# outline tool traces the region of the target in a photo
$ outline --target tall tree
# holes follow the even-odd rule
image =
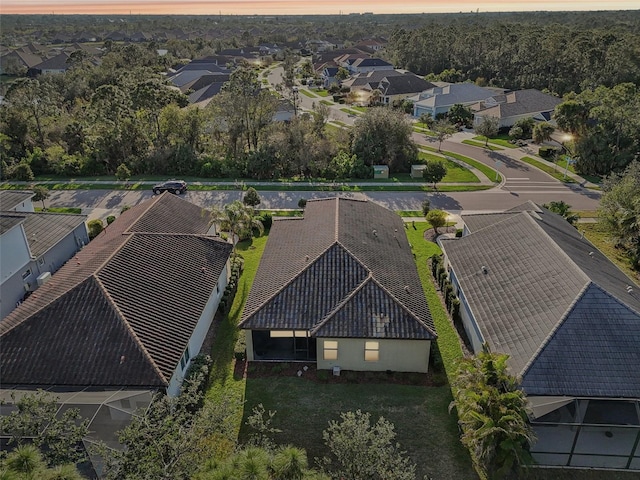
[[[45,200],[49,197],[49,191],[47,187],[43,185],[37,185],[33,187],[34,196],[32,198],[33,201],[42,201],[43,211],[46,210]]]
[[[580,217],[579,215],[570,210],[572,206],[563,201],[551,201],[551,202],[541,205],[545,208],[556,214],[560,215],[567,220],[570,224],[575,226]]]
[[[459,424],[462,430],[462,442],[470,451],[475,467],[485,478],[500,479],[519,471],[523,465],[531,463],[529,448],[535,438],[531,427],[528,422],[527,401],[524,392],[520,389],[518,380],[507,372],[507,355],[491,353],[486,350],[474,357],[462,359],[452,383],[454,398],[449,410],[455,408],[458,414]]]
[[[257,217],[253,208],[239,201],[235,201],[226,205],[222,209],[216,208],[212,208],[209,212],[211,222],[217,224],[221,229],[230,233],[234,247],[238,241],[247,238],[252,238],[254,228],[262,234],[265,228]]]
[[[383,107],[375,107],[370,109],[363,115],[356,120],[353,128],[352,153],[358,156],[368,166],[379,164],[388,165],[391,173],[402,172],[409,172],[411,164],[415,163],[417,159],[417,147],[411,138],[412,132],[412,126],[403,113]]]
[[[436,134],[436,137],[439,143],[438,151],[441,151],[441,146],[442,142],[451,137],[457,130],[455,126],[451,122],[446,119],[441,119],[435,121],[430,129]],[[429,136],[426,137],[429,138]]]
[[[546,122],[538,122],[533,128],[532,136],[535,143],[542,143],[551,139],[551,137],[555,129],[550,123]]]
[[[442,180],[446,175],[447,169],[443,161],[438,160],[434,159],[428,159],[425,164],[425,168],[423,171],[423,178],[425,181],[433,183],[434,190],[436,188],[436,184]]]

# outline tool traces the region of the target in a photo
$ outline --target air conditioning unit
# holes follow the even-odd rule
[[[51,278],[51,273],[49,272],[44,272],[37,277],[37,282],[38,286],[41,286],[48,282]]]

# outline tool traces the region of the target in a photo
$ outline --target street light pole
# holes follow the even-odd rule
[[[567,147],[566,142],[570,141],[572,140],[572,136],[567,134],[567,135],[563,136],[562,146],[566,152],[565,167],[563,179],[563,181],[566,181],[568,170],[568,166],[573,162],[572,157],[573,156],[569,148]]]

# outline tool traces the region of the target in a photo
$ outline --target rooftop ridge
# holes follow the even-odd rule
[[[169,383],[165,376],[161,371],[138,336],[133,329],[118,305],[113,299],[106,288],[103,283],[97,275],[93,273],[92,277],[93,277],[109,303],[116,312],[129,334],[133,339],[142,352],[144,356],[150,364],[159,377],[167,384]]]

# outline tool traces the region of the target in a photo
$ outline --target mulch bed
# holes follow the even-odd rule
[[[447,227],[442,227],[438,229],[438,234],[435,233],[434,229],[425,230],[424,235],[425,240],[432,242],[436,242],[437,237],[445,233],[449,233],[456,234],[456,226],[445,226]]]
[[[239,379],[243,376],[247,378],[296,377],[316,383],[335,384],[394,384],[428,386],[443,386],[442,376],[433,373],[385,372],[361,372],[342,370],[339,376],[334,376],[331,370],[317,370],[315,362],[256,362],[236,361],[234,376]]]

